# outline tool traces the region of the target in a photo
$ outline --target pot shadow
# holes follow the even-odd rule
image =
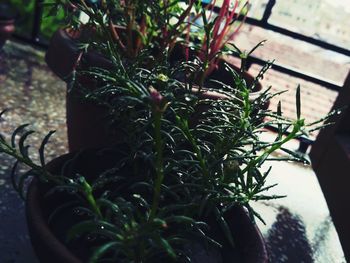
[[[266,242],[270,260],[271,263],[277,263],[284,262],[297,263],[295,262],[304,263],[310,263],[314,262],[313,255],[312,247],[306,235],[306,230],[305,226],[303,222],[298,216],[293,214],[286,208],[280,206],[279,212],[274,223],[268,233],[266,238]]]

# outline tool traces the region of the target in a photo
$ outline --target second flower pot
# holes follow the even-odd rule
[[[109,123],[107,119],[108,109],[95,103],[82,100],[79,90],[74,90],[66,93],[66,112],[69,150],[76,151],[85,148],[105,147],[111,144],[120,142],[121,134],[116,130],[112,133],[108,127]],[[78,48],[77,44],[80,39],[86,37],[87,32],[83,30],[74,33],[66,30],[60,29],[52,37],[46,56],[46,62],[53,72],[62,79],[67,81],[79,62],[83,68],[98,67],[107,69],[111,67],[111,63],[103,56],[95,52],[82,53]],[[215,80],[219,80],[229,85],[232,81],[232,76],[225,69],[225,61],[221,60],[218,65],[218,69],[212,73],[209,77]],[[81,77],[76,81],[86,89],[93,90],[97,88],[96,81],[88,77]],[[252,100],[258,97],[263,91],[261,84],[258,82],[255,88],[251,95]],[[244,77],[248,84],[254,82],[254,77],[247,73],[245,73]],[[222,98],[219,93],[216,97],[215,93],[213,97]],[[230,65],[235,69],[238,70],[234,65]]]

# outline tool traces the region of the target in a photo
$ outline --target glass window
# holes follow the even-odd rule
[[[271,16],[268,22],[271,24],[279,26],[290,30],[296,32],[333,44],[346,48],[350,48],[350,1],[336,0],[311,0],[307,1],[301,0],[290,1],[282,0],[277,0],[273,8]]]
[[[262,40],[267,40],[264,46],[257,49],[253,54],[255,56],[262,59],[267,60],[275,59],[276,63],[283,66],[288,67],[323,80],[342,86],[350,69],[350,57],[318,47],[300,40],[297,40],[287,36],[255,26],[245,24],[240,31],[234,40],[235,45],[244,50],[249,50]]]

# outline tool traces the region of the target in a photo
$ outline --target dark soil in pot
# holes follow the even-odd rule
[[[76,240],[67,246],[64,243],[66,238],[65,233],[70,227],[79,221],[83,220],[85,215],[79,211],[72,209],[65,210],[65,213],[57,213],[53,219],[49,216],[61,205],[66,201],[71,201],[74,195],[64,192],[56,192],[55,194],[45,197],[45,193],[49,192],[52,186],[41,183],[35,178],[29,188],[26,206],[28,226],[32,242],[34,249],[37,254],[40,261],[44,263],[76,263],[87,262],[94,244],[102,241],[97,239],[92,240],[88,238]],[[193,252],[193,262],[214,263],[244,262],[259,263],[267,262],[266,248],[261,234],[242,207],[236,207],[229,211],[225,217],[230,218],[229,222],[229,226],[235,239],[237,250],[233,250],[231,246],[226,242],[224,237],[220,235],[221,232],[216,224],[212,224],[210,218],[206,220],[211,225],[212,235],[224,245],[222,250],[209,249],[200,243],[193,242],[187,249]],[[116,160],[115,154],[98,154],[93,149],[82,154],[79,158],[75,159],[74,164],[63,165],[69,160],[72,160],[73,154],[64,155],[54,160],[47,165],[47,169],[53,173],[60,173],[64,167],[65,172],[77,172],[86,175],[88,180],[91,180],[95,174],[99,174],[107,168],[111,168]],[[235,262],[233,258],[241,260]]]

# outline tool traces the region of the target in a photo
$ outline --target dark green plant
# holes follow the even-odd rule
[[[150,1],[130,0],[125,1],[115,0],[47,0],[44,5],[50,9],[50,14],[55,15],[63,12],[68,29],[87,33],[88,37],[80,39],[81,48],[85,51],[91,50],[98,51],[108,57],[112,51],[114,56],[120,56],[124,61],[127,67],[141,67],[150,69],[162,61],[168,62],[169,56],[176,45],[180,45],[183,49],[182,60],[189,60],[189,48],[194,50],[197,57],[203,65],[202,71],[205,76],[211,73],[216,66],[221,55],[227,43],[232,40],[243,23],[237,19],[242,16],[246,17],[248,0],[239,10],[240,0],[226,0],[219,4],[215,1],[211,4],[203,5],[201,1],[191,0],[184,1],[180,0],[170,0],[164,1],[154,0]],[[215,15],[214,8],[215,4],[222,10]],[[85,15],[86,21],[82,22],[80,18],[81,14]],[[197,22],[203,20],[204,25],[198,25]]]
[[[193,0],[183,1],[175,0],[161,1],[155,0],[149,1],[129,0],[125,1],[115,0],[106,1],[66,0],[57,0],[53,1],[49,1],[45,4],[51,7],[51,13],[54,14],[65,9],[67,24],[71,27],[77,29],[82,27],[91,29],[93,34],[92,41],[88,41],[88,45],[98,49],[103,53],[108,41],[112,49],[120,55],[134,63],[136,58],[141,54],[146,53],[147,57],[154,56],[160,60],[164,50],[171,50],[174,46],[178,38],[182,34],[188,23],[188,18],[193,7],[199,3]],[[81,13],[85,14],[88,18],[87,23],[82,23],[79,17]]]
[[[259,168],[267,160],[275,158],[270,155],[277,150],[284,150],[292,160],[307,161],[299,155],[283,148],[285,143],[305,134],[314,127],[307,125],[300,115],[300,88],[297,89],[296,120],[289,120],[282,117],[280,103],[275,113],[260,107],[273,95],[266,91],[253,101],[249,99],[250,89],[240,75],[228,67],[235,84],[234,88],[223,84],[218,92],[222,97],[218,99],[212,99],[207,96],[208,91],[198,91],[192,83],[179,81],[173,78],[176,72],[170,72],[166,75],[155,74],[144,69],[132,79],[121,76],[116,72],[97,69],[90,73],[99,77],[103,88],[87,95],[91,99],[101,100],[110,107],[112,113],[118,113],[119,128],[126,132],[122,146],[118,145],[109,149],[119,156],[113,168],[103,172],[93,180],[88,181],[83,174],[52,174],[45,169],[44,148],[53,131],[45,138],[39,150],[41,163],[37,165],[28,154],[28,147],[25,142],[32,132],[23,125],[15,130],[9,143],[2,135],[0,139],[0,151],[15,157],[17,161],[13,171],[13,184],[23,197],[24,181],[30,176],[37,176],[41,181],[53,184],[48,196],[58,191],[65,191],[76,197],[69,203],[64,203],[53,212],[51,219],[59,212],[74,208],[84,212],[83,221],[67,230],[67,243],[75,239],[86,236],[94,237],[103,240],[94,250],[91,256],[90,263],[108,258],[118,262],[154,262],[161,259],[189,262],[191,256],[186,249],[187,244],[197,238],[214,246],[222,246],[209,234],[207,221],[208,217],[214,217],[221,228],[229,243],[234,247],[234,241],[224,215],[234,206],[239,205],[246,207],[252,215],[262,219],[250,206],[250,201],[267,200],[282,197],[268,195],[266,191],[275,185],[265,185],[269,171],[261,172]],[[260,119],[269,116],[269,123],[278,126],[278,133],[274,142],[264,142],[258,138],[265,125]],[[29,172],[17,178],[16,172],[17,162],[23,163],[32,168]],[[282,136],[286,130],[290,131],[289,136]]]
[[[35,8],[36,0],[5,0],[13,7],[17,14],[16,21],[16,30],[17,34],[24,35],[31,35],[35,12]],[[49,40],[54,32],[59,28],[65,25],[65,21],[64,17],[63,10],[59,10],[55,16],[49,15],[49,9],[44,7],[41,22],[40,33],[39,37],[44,39]]]

